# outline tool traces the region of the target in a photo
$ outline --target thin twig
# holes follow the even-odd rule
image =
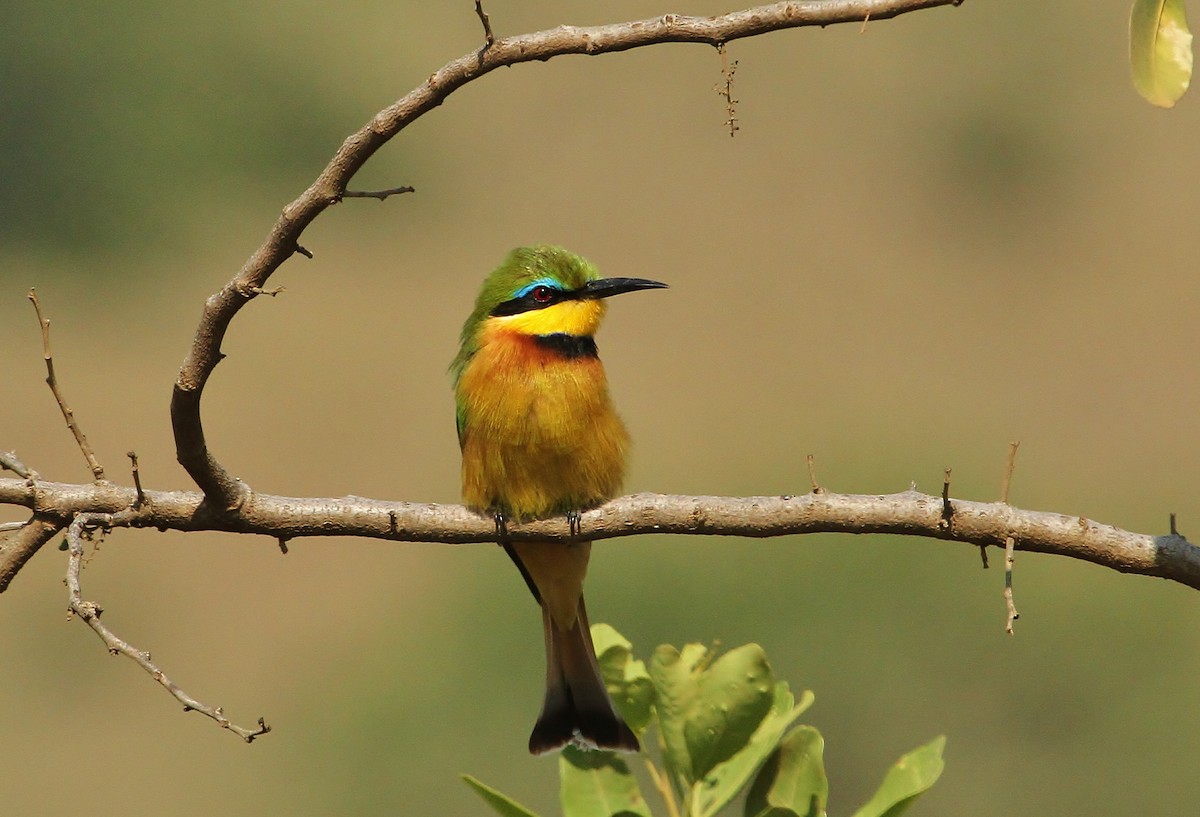
[[[79,514],[69,527],[67,537],[69,557],[66,579],[69,599],[69,612],[77,615],[90,626],[103,641],[111,654],[129,657],[184,706],[185,711],[196,711],[212,719],[220,726],[236,734],[248,743],[269,732],[270,728],[261,717],[256,728],[241,727],[226,718],[221,707],[211,707],[193,698],[181,689],[152,661],[150,653],[136,648],[116,635],[100,621],[103,610],[97,603],[83,600],[79,577],[84,557],[84,538],[89,537],[92,531],[109,529],[115,526],[131,524],[137,517],[138,511],[128,510],[117,514],[85,513]]]
[[[1012,587],[1015,539],[1010,535],[1005,538],[1005,584],[1004,595],[1006,606],[1006,633],[1013,634],[1013,622],[1019,617],[1014,604]],[[1015,462],[1020,441],[1010,442],[1000,493],[1000,503],[1008,505],[1011,482],[1015,467]]]
[[[35,289],[31,288],[27,296],[35,310],[41,331],[44,361],[47,371],[47,382],[59,406],[68,427],[73,435],[96,481],[104,480],[104,470],[96,458],[82,431],[74,418],[73,412],[67,404],[59,386],[55,373],[51,351],[49,334],[50,320],[44,317]]]
[[[131,467],[132,477],[136,491],[136,498],[133,507],[138,508],[145,504],[146,498],[141,484],[138,459],[136,452],[130,450],[127,455],[131,462]]]
[[[653,783],[665,803],[669,817],[681,817],[671,784],[664,773],[660,771],[648,756],[645,763]]]
[[[265,295],[273,298],[286,291],[285,287],[280,286],[272,288],[252,287],[248,290],[256,295]]]
[[[1012,586],[1015,542],[1014,537],[1010,536],[1005,539],[1005,586],[1004,595],[1006,603],[1006,634],[1013,635],[1013,625],[1019,616],[1014,603]]]
[[[491,47],[495,42],[495,38],[491,26],[489,17],[482,7],[482,0],[475,0],[475,11],[483,27],[485,36],[485,49]]]
[[[27,467],[18,457],[15,451],[0,451],[0,468],[11,471],[28,480],[37,480],[41,478],[36,471]]]
[[[953,525],[953,515],[954,511],[950,496],[950,489],[952,468],[946,468],[944,471],[944,477],[941,495],[941,520],[940,524],[948,531],[952,529]]]
[[[815,472],[815,460],[814,455],[810,453],[806,458],[812,493],[819,494],[823,491],[817,480]]]
[[[415,192],[415,187],[409,186],[398,187],[374,191],[366,191],[346,190],[342,195],[343,198],[372,198],[383,201],[392,196],[402,194]]]
[[[19,530],[25,526],[28,523],[24,521],[14,521],[10,522],[0,523],[0,532],[9,532]]]
[[[1000,502],[1004,504],[1008,504],[1011,481],[1015,467],[1015,462],[1019,445],[1019,441],[1014,441],[1009,443],[1009,449],[1004,474],[1002,479],[1000,495]]]
[[[738,64],[736,60],[729,62],[726,43],[722,42],[716,46],[721,59],[721,68],[724,81],[722,86],[717,86],[713,89],[725,100],[727,118],[724,123],[729,129],[729,134],[732,138],[739,129],[738,120],[736,116],[736,106],[739,101],[732,96],[733,79]]]

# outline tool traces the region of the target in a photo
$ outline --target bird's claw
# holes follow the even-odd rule
[[[574,509],[567,512],[567,518],[569,529],[569,537],[574,538],[581,534],[581,511]]]
[[[495,525],[498,541],[503,542],[507,541],[508,535],[507,523],[502,511],[497,510],[493,512],[493,520]]]

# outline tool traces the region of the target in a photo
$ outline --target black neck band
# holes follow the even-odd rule
[[[562,333],[544,335],[535,335],[534,340],[542,348],[555,352],[568,359],[587,358],[598,358],[598,351],[593,336],[581,336]]]

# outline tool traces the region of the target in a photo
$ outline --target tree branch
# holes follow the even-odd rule
[[[592,27],[568,26],[501,39],[446,64],[410,93],[375,115],[370,122],[348,137],[316,180],[300,197],[285,207],[262,246],[245,262],[240,272],[206,302],[193,342],[177,377],[171,401],[171,416],[178,460],[215,507],[228,512],[240,508],[250,489],[224,469],[207,446],[200,413],[200,399],[208,379],[222,357],[221,344],[231,321],[245,304],[261,293],[269,276],[294,253],[303,251],[298,241],[306,227],[328,207],[343,200],[350,179],[375,152],[415,120],[441,104],[452,92],[500,67],[574,54],[594,56],[665,43],[698,43],[716,47],[731,41],[785,29],[890,18],[927,8],[961,4],[962,0],[806,0],[802,2],[781,2],[710,17],[697,17],[668,14],[658,18]]]
[[[4,591],[15,576],[32,556],[47,542],[66,526],[61,517],[51,518],[35,514],[31,519],[15,532],[5,537],[0,537],[0,592]],[[5,480],[12,483],[16,480]]]
[[[800,496],[723,497],[638,494],[620,497],[581,515],[580,527],[586,537],[593,541],[644,534],[718,535],[757,538],[816,533],[895,534],[925,537],[982,546],[1002,547],[1011,535],[1017,550],[1077,558],[1123,572],[1160,577],[1200,590],[1200,550],[1176,533],[1158,536],[1136,533],[1076,516],[1018,509],[1000,502],[984,503],[953,499],[951,520],[946,519],[943,498],[911,490],[889,495],[836,494],[824,491]],[[261,535],[286,540],[315,536],[356,536],[396,541],[459,544],[493,542],[496,536],[494,521],[460,505],[388,502],[359,497],[303,498],[250,494],[237,514],[224,513],[195,492],[144,491],[144,505],[117,524],[181,531],[220,531]],[[110,484],[29,483],[20,479],[0,478],[0,503],[36,508],[43,525],[65,527],[80,513],[117,513],[130,509],[137,498],[136,489]],[[570,541],[571,533],[566,517],[508,526],[511,540]]]
[[[134,647],[119,637],[100,620],[103,610],[97,603],[83,600],[79,575],[83,564],[84,548],[83,540],[96,530],[106,531],[114,527],[132,524],[141,515],[139,510],[128,509],[117,514],[97,513],[79,513],[69,526],[67,537],[69,560],[66,581],[68,592],[69,610],[80,617],[102,639],[111,655],[123,655],[131,659],[181,703],[186,711],[196,711],[210,718],[223,728],[231,731],[248,743],[272,730],[260,717],[255,728],[241,727],[226,718],[221,707],[212,707],[197,700],[181,689],[154,663],[149,652]]]
[[[43,358],[47,372],[46,381],[59,407],[64,419],[88,465],[96,481],[104,480],[104,470],[98,461],[82,430],[74,418],[74,413],[67,403],[57,380],[51,351],[49,330],[51,321],[44,316],[35,289],[30,289],[27,297],[34,307],[41,333],[43,352]]]

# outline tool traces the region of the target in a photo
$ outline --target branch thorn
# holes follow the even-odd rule
[[[140,478],[138,457],[135,451],[131,450],[126,453],[131,462],[131,470],[136,492],[136,498],[132,508],[140,508],[146,501],[146,496],[144,492]]]

